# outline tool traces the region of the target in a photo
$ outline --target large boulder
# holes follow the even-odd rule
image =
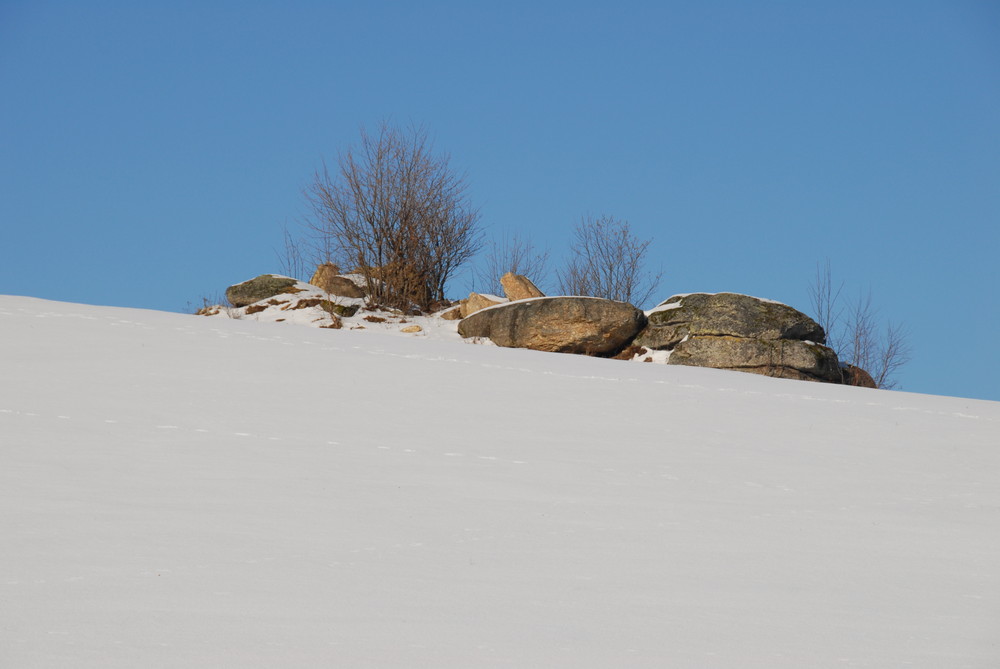
[[[279,294],[300,292],[304,289],[296,287],[297,281],[292,278],[270,274],[264,274],[242,283],[231,286],[226,290],[226,298],[233,307],[243,307]]]
[[[544,297],[544,294],[525,276],[509,272],[500,277],[500,282],[506,296],[511,301],[534,298]]]
[[[690,336],[673,349],[668,360],[668,364],[696,366],[742,371],[778,377],[841,383],[841,372],[838,359],[834,351],[826,346],[805,341],[789,339],[762,339],[728,336]]]
[[[318,287],[330,295],[351,298],[365,298],[365,291],[353,281],[345,276],[340,275],[340,270],[335,264],[326,263],[318,266],[309,283]]]
[[[835,351],[825,346],[825,332],[813,319],[786,305],[763,299],[731,293],[708,294],[697,293],[671,297],[648,314],[648,325],[634,342],[649,349],[670,351],[668,364],[698,366],[735,370],[786,378],[840,383],[843,377]]]
[[[588,297],[553,297],[524,301],[512,302],[474,313],[459,323],[458,332],[464,337],[487,337],[498,346],[597,356],[613,356],[626,347],[645,324],[646,318],[642,311],[627,303]]]
[[[647,328],[637,337],[636,344],[655,350],[671,349],[688,336],[732,336],[771,340],[783,339],[806,340],[825,345],[825,332],[816,322],[804,314],[784,304],[744,295],[729,293],[708,294],[696,293],[671,297],[649,313]]]

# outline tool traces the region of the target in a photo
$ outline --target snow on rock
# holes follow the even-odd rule
[[[700,368],[640,364],[462,344],[445,336],[388,336],[399,324],[367,324],[367,331],[314,329],[235,320],[0,297],[0,603],[0,666],[7,667],[668,667],[728,668],[877,667],[992,667],[1000,664],[997,632],[1000,619],[1000,487],[1000,403],[797,382]]]

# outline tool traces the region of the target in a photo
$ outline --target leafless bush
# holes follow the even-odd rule
[[[871,292],[860,294],[856,300],[845,305],[842,300],[843,283],[835,284],[832,278],[830,262],[826,261],[823,266],[817,265],[816,277],[810,288],[810,296],[817,321],[827,334],[827,345],[833,348],[841,362],[864,370],[869,373],[878,388],[887,389],[897,388],[898,383],[894,377],[897,371],[911,359],[911,348],[908,343],[905,328],[887,321],[883,326],[880,322],[877,308],[873,307]]]
[[[475,275],[478,284],[477,291],[500,295],[503,291],[499,278],[509,272],[526,276],[537,286],[544,285],[547,279],[549,254],[547,249],[539,251],[530,240],[517,233],[509,234],[506,230],[499,240],[493,239],[486,243],[484,256],[477,269]]]
[[[641,240],[633,235],[628,222],[605,215],[596,218],[589,216],[583,217],[574,230],[574,239],[571,245],[571,256],[565,268],[558,273],[561,293],[568,295],[586,295],[616,300],[642,306],[657,288],[662,277],[662,270],[652,274],[644,268],[648,248],[652,240]]]
[[[303,244],[293,236],[286,224],[283,228],[283,249],[275,250],[281,272],[286,276],[302,281],[308,281],[311,275],[311,271],[303,254]]]
[[[468,203],[466,179],[450,170],[448,155],[434,154],[424,128],[402,130],[383,121],[373,134],[361,129],[360,143],[340,154],[336,172],[332,176],[325,166],[305,191],[313,214],[310,224],[320,247],[328,248],[328,258],[345,267],[354,267],[366,277],[370,302],[406,309],[415,304],[424,310],[435,300],[443,299],[446,284],[455,271],[475,254],[480,245],[479,212]]]

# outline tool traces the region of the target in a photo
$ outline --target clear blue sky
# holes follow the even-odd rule
[[[639,236],[652,238],[651,262],[663,265],[662,299],[679,292],[734,291],[775,299],[809,312],[808,285],[824,258],[850,295],[870,289],[884,317],[908,326],[914,359],[898,376],[904,390],[1000,400],[1000,24],[1000,3],[991,1],[805,2],[320,2],[56,2],[0,1],[0,293],[178,311],[251,276],[277,270],[282,225],[295,225],[306,211],[301,192],[315,169],[357,138],[359,126],[385,119],[423,124],[468,178],[488,232],[521,231],[561,259],[571,228],[584,212],[625,217]],[[471,285],[461,276],[450,291],[460,297]]]

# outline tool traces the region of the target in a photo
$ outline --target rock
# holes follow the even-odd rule
[[[400,333],[418,333],[422,331],[422,327],[418,325],[412,325],[400,329]]]
[[[748,296],[730,293],[709,294],[696,293],[688,295],[671,297],[650,313],[648,326],[636,339],[636,344],[652,349],[672,349],[686,336],[735,336],[771,340],[783,339],[806,340],[825,345],[825,333],[817,323],[804,314],[786,305]]]
[[[629,304],[604,299],[583,297],[553,297],[534,300],[513,302],[484,311],[473,313],[459,323],[458,332],[462,337],[487,337],[499,346],[599,356],[613,356],[628,345],[645,324],[646,319],[642,311]]]
[[[511,301],[534,298],[544,297],[544,294],[525,276],[508,272],[499,279],[507,298]]]
[[[791,339],[764,339],[729,336],[707,336],[695,335],[677,344],[670,355],[667,364],[707,367],[742,371],[778,377],[840,383],[841,372],[838,360],[833,350],[822,345]]]
[[[488,307],[504,303],[505,299],[490,295],[483,295],[472,292],[467,299],[460,301],[461,317],[466,318],[470,315]]]
[[[458,320],[462,318],[462,310],[461,305],[455,307],[441,313],[440,317],[445,320]]]
[[[878,388],[877,384],[871,375],[865,370],[859,367],[845,363],[841,368],[843,384],[860,387],[871,388]]]
[[[335,264],[327,263],[318,266],[309,283],[318,287],[327,293],[334,296],[352,298],[365,298],[365,291],[350,279],[339,274],[340,270]]]
[[[264,274],[242,283],[231,286],[226,290],[226,296],[231,305],[238,307],[243,307],[279,294],[300,292],[304,289],[296,287],[297,281],[292,278],[269,274]]]
[[[728,293],[710,294],[696,293],[688,295],[675,296],[662,303],[648,315],[648,325],[633,343],[647,348],[671,351],[667,364],[697,366],[742,371],[779,377],[836,383],[841,383],[842,374],[835,352],[825,345],[825,332],[814,320],[787,305],[743,295]]]
[[[309,281],[310,284],[320,287],[322,287],[322,282],[327,278],[340,275],[341,271],[340,267],[334,263],[330,262],[326,262],[318,265],[312,277]]]

